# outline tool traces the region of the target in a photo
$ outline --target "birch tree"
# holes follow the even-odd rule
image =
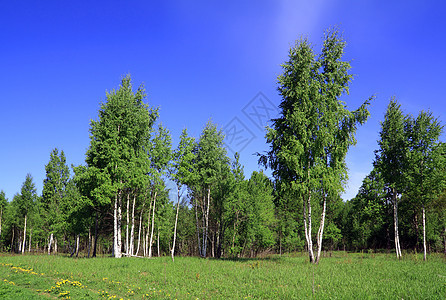
[[[382,175],[384,181],[391,195],[391,199],[393,208],[394,224],[394,239],[397,259],[402,257],[401,250],[398,225],[398,204],[401,193],[405,191],[406,185],[405,178],[405,174],[407,167],[407,160],[408,146],[407,135],[405,130],[406,122],[406,118],[402,112],[401,105],[397,102],[395,98],[392,98],[387,108],[384,119],[381,123],[380,139],[378,142],[379,148],[375,153],[376,157],[374,163],[378,170]]]
[[[195,183],[195,194],[197,222],[197,229],[199,249],[199,253],[201,257],[206,257],[209,234],[211,199],[211,193],[219,178],[218,176],[224,165],[229,165],[229,159],[226,154],[226,150],[223,146],[224,135],[223,135],[222,131],[217,129],[217,126],[210,121],[208,121],[201,134],[198,142],[196,167],[199,177],[198,182]],[[198,207],[200,210],[202,225],[200,231],[200,226],[198,226]],[[201,242],[200,239],[200,232],[201,234]]]
[[[53,236],[60,233],[64,230],[65,221],[66,214],[62,213],[61,206],[66,199],[67,193],[67,187],[70,175],[68,166],[66,164],[66,158],[64,152],[54,148],[50,154],[50,160],[47,165],[45,165],[46,176],[43,183],[42,200],[41,202],[44,210],[45,216],[44,220],[48,229],[49,241],[48,253],[50,253]]]
[[[187,129],[183,129],[180,138],[179,144],[177,148],[173,153],[173,157],[172,164],[170,172],[170,176],[175,183],[177,188],[177,199],[175,219],[173,239],[172,243],[171,252],[172,261],[174,261],[174,257],[176,242],[178,219],[179,212],[180,206],[180,202],[182,194],[183,186],[195,181],[194,177],[196,174],[194,171],[194,163],[196,160],[196,155],[195,150],[197,146],[194,138],[188,136]]]
[[[24,218],[24,226],[22,244],[20,248],[22,255],[25,251],[26,238],[27,224],[27,220],[30,213],[36,201],[37,197],[37,192],[31,174],[27,174],[26,178],[21,188],[21,192],[18,198],[18,208],[22,217]]]
[[[157,196],[163,189],[163,177],[166,173],[169,163],[171,159],[171,137],[169,132],[166,128],[159,124],[157,132],[152,141],[148,155],[149,155],[151,163],[152,177],[152,202],[151,231],[150,236],[148,257],[152,257],[152,246],[154,234],[156,204]]]
[[[340,98],[347,93],[353,76],[349,74],[350,64],[342,59],[346,43],[335,29],[326,33],[321,54],[316,56],[307,38],[299,40],[289,53],[289,60],[282,65],[283,74],[278,77],[278,90],[282,100],[279,106],[281,113],[280,117],[272,120],[272,128],[268,128],[266,137],[271,149],[265,154],[260,156],[260,163],[272,168],[275,179],[282,182],[281,186],[292,191],[297,201],[302,200],[305,237],[309,255],[310,262],[316,263],[320,260],[327,201],[340,194],[347,179],[347,172],[345,157],[349,147],[356,142],[354,135],[358,124],[364,124],[369,114],[367,108],[372,97],[367,100],[355,111],[349,111]],[[313,225],[312,207],[314,200],[320,200],[321,209],[320,224],[317,234],[317,243],[316,256],[313,246]]]
[[[133,93],[130,75],[122,79],[121,85],[118,90],[114,90],[107,94],[107,101],[102,103],[99,112],[99,120],[91,120],[90,133],[90,146],[87,151],[86,160],[88,167],[94,167],[98,177],[103,179],[102,185],[98,190],[107,201],[113,208],[113,248],[114,256],[118,258],[122,256],[121,250],[122,244],[121,236],[122,204],[126,191],[131,188],[131,171],[136,161],[142,162],[135,158],[146,156],[153,125],[158,116],[158,109],[150,109],[144,101],[146,94],[142,85]],[[149,173],[149,165],[143,161],[139,166],[141,172],[145,174]]]
[[[408,119],[406,127],[408,138],[407,167],[407,175],[406,180],[409,184],[408,190],[409,198],[416,208],[421,208],[422,214],[423,240],[423,248],[424,260],[427,260],[426,233],[426,208],[432,200],[438,197],[443,190],[444,186],[444,170],[441,166],[444,159],[439,151],[439,138],[442,132],[442,127],[438,119],[434,118],[431,112],[421,111],[417,117]]]

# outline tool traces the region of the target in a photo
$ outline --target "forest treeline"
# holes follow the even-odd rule
[[[199,136],[191,136],[184,128],[177,146],[173,147],[170,132],[159,120],[159,110],[147,104],[144,86],[133,89],[130,76],[124,77],[119,88],[106,94],[106,99],[100,106],[97,119],[90,123],[90,142],[84,165],[69,167],[63,150],[55,149],[49,154],[42,194],[38,195],[31,174],[27,175],[20,191],[9,202],[2,190],[0,194],[0,246],[2,250],[18,253],[32,252],[63,253],[93,257],[97,255],[129,256],[194,255],[205,257],[252,257],[265,253],[283,253],[295,251],[307,251],[311,262],[318,263],[323,250],[393,250],[399,258],[404,250],[425,252],[446,250],[446,145],[440,141],[443,127],[430,111],[422,111],[416,116],[406,115],[395,98],[391,99],[384,117],[371,173],[365,178],[356,197],[345,202],[341,198],[348,176],[345,157],[350,146],[355,145],[356,128],[365,123],[369,116],[368,108],[374,97],[370,97],[356,110],[350,112],[340,98],[347,94],[352,79],[349,63],[343,60],[345,42],[336,29],[327,31],[321,51],[318,55],[306,39],[298,40],[290,50],[288,60],[282,66],[283,72],[278,78],[278,90],[281,97],[280,114],[265,131],[269,150],[258,154],[259,164],[272,172],[271,179],[262,170],[255,171],[246,178],[237,153],[231,158],[225,149],[223,132],[211,120],[205,124]]]

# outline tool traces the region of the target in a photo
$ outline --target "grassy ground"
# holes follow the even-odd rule
[[[61,256],[31,255],[0,255],[0,299],[99,299],[103,298],[110,299],[249,299],[403,299],[446,299],[446,262],[443,256],[430,256],[428,262],[423,262],[420,256],[408,255],[399,262],[392,256],[384,254],[348,254],[341,252],[329,257],[323,258],[318,266],[309,265],[306,255],[284,256],[277,256],[261,259],[218,260],[189,257],[177,257],[174,264],[168,257],[151,259],[135,258],[113,258],[77,259]]]

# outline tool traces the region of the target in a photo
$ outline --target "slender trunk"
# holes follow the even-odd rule
[[[78,257],[79,249],[80,236],[78,233],[76,236],[76,250],[75,254],[76,252],[76,257]]]
[[[427,259],[426,242],[426,230],[425,213],[425,208],[423,204],[422,209],[422,213],[423,231],[423,258],[425,262]]]
[[[122,247],[121,240],[121,220],[122,216],[121,211],[121,203],[120,199],[121,195],[121,191],[118,191],[115,198],[114,211],[114,257],[116,258],[120,258],[122,257],[121,248]]]
[[[118,218],[117,222],[118,226],[117,227],[117,232],[118,240],[117,242],[118,256],[116,257],[121,258],[122,256],[122,242],[121,231],[122,225],[121,227],[122,216],[121,205],[121,201],[119,201],[118,205],[118,209],[117,214],[118,212]]]
[[[401,258],[401,252],[399,239],[398,228],[398,213],[397,215],[398,207],[398,201],[395,189],[393,187],[393,193],[392,198],[393,198],[394,218],[394,228],[395,242],[395,246],[396,254],[398,259]]]
[[[116,194],[115,199],[114,207],[113,212],[113,234],[113,252],[115,257],[117,257],[117,218],[117,214],[118,198],[118,194]]]
[[[129,216],[130,198],[130,192],[128,192],[127,195],[126,216],[126,233],[125,250],[126,256],[129,256],[130,252],[129,251]]]
[[[148,254],[148,249],[149,245],[148,244],[149,240],[150,228],[151,215],[152,209],[152,200],[151,198],[149,209],[147,215],[148,215],[147,224],[147,228],[145,238],[145,246],[144,250],[145,252],[144,256],[147,256]]]
[[[25,215],[24,222],[24,227],[23,242],[22,248],[21,251],[22,249],[21,253],[24,254],[25,250],[26,237],[26,233],[27,219],[27,215]]]
[[[308,197],[307,199],[304,199],[303,209],[304,219],[304,227],[305,235],[307,243],[309,255],[309,259],[311,263],[314,263],[314,256],[312,238],[312,228],[311,207],[311,192],[309,192]]]
[[[178,221],[179,207],[180,201],[180,197],[179,188],[177,188],[177,204],[176,215],[174,229],[174,234],[172,246],[171,252],[172,262],[174,262],[174,255],[176,239],[177,225]]]
[[[54,238],[54,253],[57,254],[58,248],[57,250],[58,245],[57,242],[57,238]]]
[[[134,193],[133,197],[132,210],[131,221],[130,246],[129,244],[130,250],[130,255],[133,255],[134,253],[134,238],[135,220],[135,208],[136,200],[136,196]]]
[[[207,198],[206,217],[206,222],[204,238],[203,257],[206,257],[207,245],[208,234],[209,228],[209,219],[210,201],[210,188],[208,188]]]
[[[152,257],[152,245],[153,241],[154,227],[154,223],[155,211],[156,201],[157,191],[155,191],[153,199],[152,217],[151,231],[149,245],[149,251],[148,256],[151,257]]]
[[[157,232],[157,256],[160,257],[160,242],[159,244],[160,232],[158,227]]]
[[[53,233],[51,233],[49,238],[48,249],[48,255],[52,254],[51,253],[51,248],[53,241]]]
[[[142,220],[143,210],[141,210],[140,215],[139,221],[138,236],[138,242],[137,246],[136,255],[138,255],[140,247],[141,238],[141,234]]]
[[[326,195],[324,195],[323,198],[323,210],[321,215],[321,219],[317,237],[318,249],[317,255],[315,263],[318,264],[318,263],[320,259],[321,251],[322,247],[323,235],[325,221],[326,209]]]

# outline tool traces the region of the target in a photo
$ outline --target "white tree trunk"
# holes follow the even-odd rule
[[[159,241],[160,235],[159,229],[158,227],[157,234],[157,256],[160,257],[160,245]]]
[[[312,238],[312,228],[311,207],[311,192],[309,192],[308,199],[307,197],[306,202],[304,198],[303,210],[304,218],[304,228],[308,249],[310,262],[313,263],[315,262],[314,256]],[[307,215],[307,211],[308,209],[308,213]]]
[[[57,238],[54,238],[54,253],[57,254],[58,248]]]
[[[152,215],[151,234],[150,234],[149,249],[148,256],[151,257],[152,257],[152,245],[153,241],[154,227],[154,221],[155,211],[156,201],[157,191],[155,191],[153,199]]]
[[[426,235],[426,229],[425,212],[425,208],[423,204],[422,210],[423,232],[423,256],[425,262],[427,259]]]
[[[210,201],[210,188],[208,188],[207,199],[206,211],[205,216],[205,231],[203,237],[203,257],[206,257],[207,251],[207,243],[209,227],[209,219]]]
[[[23,240],[23,244],[21,248],[21,253],[24,254],[25,250],[26,237],[26,233],[27,219],[27,215],[25,215],[24,222],[24,229]]]
[[[121,213],[120,196],[120,192],[119,190],[115,198],[114,211],[114,254],[115,258],[120,258],[122,257],[121,248]]]
[[[396,254],[398,259],[401,258],[401,252],[399,239],[398,228],[398,212],[397,214],[398,208],[398,200],[395,189],[393,189],[393,194],[392,199],[393,197],[394,218],[394,226],[395,242],[395,246]]]
[[[130,251],[129,251],[131,256],[134,255],[134,237],[135,219],[135,208],[136,200],[136,196],[134,193],[133,197],[132,210],[131,221],[130,246],[129,244]]]
[[[321,219],[317,237],[318,249],[317,255],[315,263],[318,264],[318,263],[320,259],[322,246],[323,236],[324,226],[325,222],[326,208],[326,197],[324,194],[323,206],[323,210],[321,215]]]
[[[116,257],[121,258],[122,256],[122,242],[121,231],[122,225],[121,227],[122,215],[121,205],[120,200],[118,204],[118,209],[117,214],[118,212],[118,216],[117,225],[118,223],[117,230],[118,239],[117,242],[118,256]]]
[[[51,233],[49,238],[48,249],[48,255],[52,254],[51,253],[51,247],[53,243],[53,233]]]
[[[180,198],[179,189],[177,189],[177,204],[176,215],[174,229],[174,234],[172,247],[171,252],[172,261],[174,262],[174,255],[176,239],[177,225],[178,220],[179,208]]]
[[[141,238],[141,234],[142,220],[143,210],[141,210],[140,215],[139,225],[138,232],[138,243],[136,253],[136,255],[138,255],[140,247]]]
[[[126,237],[125,250],[126,256],[128,256],[130,255],[129,248],[129,208],[130,198],[130,194],[128,191],[127,196],[126,214]]]
[[[79,249],[79,244],[80,238],[79,234],[77,234],[76,239],[76,257],[78,257]]]

